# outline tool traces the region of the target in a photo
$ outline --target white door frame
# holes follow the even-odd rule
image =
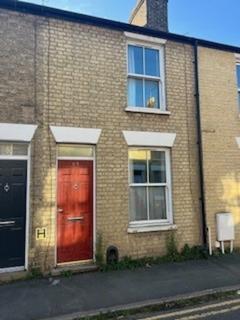
[[[58,170],[59,166],[58,165],[59,161],[64,160],[71,161],[75,160],[76,161],[92,161],[93,163],[93,216],[93,258],[91,261],[95,262],[96,244],[96,157],[96,153],[95,146],[91,145],[93,149],[93,157],[60,157],[57,153],[56,164],[56,195],[55,216],[55,267],[66,265],[74,265],[78,264],[80,265],[87,261],[82,261],[62,263],[58,263],[57,260],[57,230],[58,226],[57,221],[57,209],[58,187]],[[80,147],[83,144],[79,144]]]
[[[31,160],[30,162],[31,156],[31,145],[32,144],[28,143],[28,154],[25,156],[4,156],[0,155],[0,160],[20,160],[27,161],[27,171],[26,192],[26,210],[25,231],[25,262],[24,266],[5,268],[0,268],[0,273],[13,272],[28,270],[29,260],[28,252],[29,250],[29,239],[30,225],[29,220],[30,222],[30,184],[31,178],[30,180],[31,172]],[[6,143],[15,143],[10,141]]]

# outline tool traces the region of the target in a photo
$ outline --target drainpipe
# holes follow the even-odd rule
[[[200,199],[201,207],[202,227],[203,243],[205,247],[207,244],[207,228],[206,219],[205,198],[204,179],[203,158],[202,136],[201,116],[200,107],[199,82],[199,78],[198,57],[198,43],[197,39],[194,43],[195,72],[195,88],[196,108],[197,126],[198,144],[199,166],[200,188]]]

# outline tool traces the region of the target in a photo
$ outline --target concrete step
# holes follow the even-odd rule
[[[52,276],[60,276],[68,273],[73,274],[90,272],[94,272],[98,270],[99,269],[97,265],[93,264],[82,264],[80,265],[62,265],[58,266],[54,269],[51,272]]]
[[[25,279],[28,275],[28,272],[26,271],[17,271],[15,272],[8,272],[0,273],[0,284],[9,283],[7,282],[12,282]]]

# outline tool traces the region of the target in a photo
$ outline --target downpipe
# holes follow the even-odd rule
[[[199,168],[200,190],[200,198],[201,214],[202,230],[202,234],[203,244],[206,248],[207,244],[208,232],[207,228],[206,217],[205,196],[204,179],[203,158],[202,135],[201,110],[200,112],[200,109],[201,105],[200,104],[199,81],[199,76],[198,53],[198,42],[197,39],[194,43],[194,55],[195,77],[195,89],[196,109],[197,131],[198,140],[197,145],[198,143],[198,154]]]

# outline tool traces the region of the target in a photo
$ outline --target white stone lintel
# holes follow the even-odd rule
[[[148,132],[128,131],[123,131],[123,134],[125,139],[128,146],[137,146],[164,147],[173,147],[176,137],[176,133],[155,132]]]
[[[54,126],[50,126],[51,131],[57,143],[64,143],[93,144],[97,144],[101,134],[101,129],[84,128],[76,127],[66,127]]]
[[[0,123],[0,141],[24,142],[31,142],[32,139],[35,132],[37,128],[37,125],[31,124],[25,124],[5,123]]]

